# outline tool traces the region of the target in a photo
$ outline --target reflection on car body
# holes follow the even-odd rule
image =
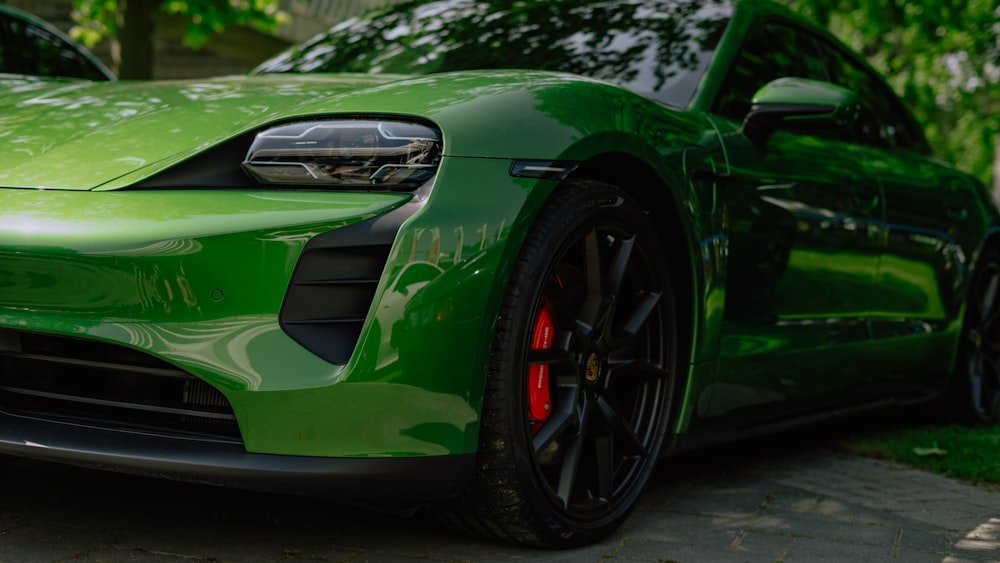
[[[882,79],[826,32],[768,1],[500,2],[445,0],[407,3],[344,23],[262,64],[250,76],[186,81],[117,83],[6,77],[0,82],[0,142],[5,146],[0,188],[0,452],[183,480],[428,508],[449,525],[485,537],[549,547],[568,547],[600,540],[627,520],[658,460],[685,450],[878,407],[939,401],[962,421],[996,421],[1000,415],[995,320],[1000,273],[996,206],[977,181],[934,160],[917,124]]]

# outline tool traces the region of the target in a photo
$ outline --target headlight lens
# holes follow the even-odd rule
[[[329,120],[298,122],[274,127],[258,133],[243,163],[243,167],[260,182],[267,184],[294,185],[313,185],[357,189],[409,190],[423,184],[435,174],[441,158],[441,135],[439,131],[423,124],[388,120]]]

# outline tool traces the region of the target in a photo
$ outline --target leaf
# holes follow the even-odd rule
[[[916,447],[912,450],[914,454],[921,457],[938,456],[946,456],[948,451],[941,449],[936,445],[926,448]]]

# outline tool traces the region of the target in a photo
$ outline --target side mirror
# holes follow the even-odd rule
[[[751,101],[751,107],[743,122],[742,131],[757,147],[763,150],[782,121],[787,120],[791,121],[814,122],[818,125],[843,129],[851,125],[857,117],[860,110],[859,97],[855,92],[830,83],[802,78],[781,78],[766,84],[756,92]]]

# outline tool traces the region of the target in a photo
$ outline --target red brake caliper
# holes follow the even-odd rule
[[[552,408],[548,378],[549,365],[545,364],[530,365],[528,381],[528,403],[529,411],[528,415],[532,434],[536,433],[544,422],[550,416]],[[554,325],[549,302],[545,299],[535,321],[531,342],[531,350],[546,350],[551,348],[554,334]]]

